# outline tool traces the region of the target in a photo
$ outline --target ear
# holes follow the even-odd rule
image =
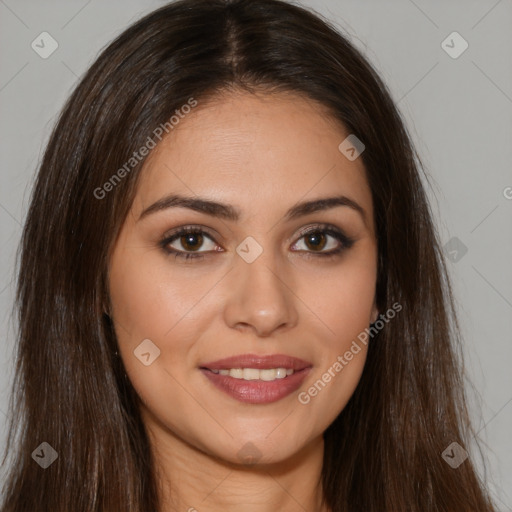
[[[375,323],[378,318],[379,314],[379,312],[376,304],[376,300],[374,300],[371,317],[371,323]]]
[[[107,267],[106,273],[102,275],[102,281],[101,292],[102,296],[101,301],[101,305],[103,313],[108,317],[111,318],[112,314],[112,308],[110,300],[109,281],[109,275],[110,269]]]
[[[110,319],[111,315],[111,307],[109,298],[106,292],[105,294],[104,292],[102,302],[102,307],[103,313],[109,317]]]

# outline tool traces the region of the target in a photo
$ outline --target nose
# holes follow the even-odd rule
[[[248,263],[241,258],[237,259],[235,263],[236,267],[229,275],[228,288],[229,292],[224,311],[225,321],[229,327],[241,331],[253,331],[258,337],[269,337],[278,330],[284,331],[292,328],[297,324],[298,318],[296,303],[298,299],[293,290],[293,283],[286,282],[287,275],[283,268],[278,269],[270,252],[265,251],[254,262]]]

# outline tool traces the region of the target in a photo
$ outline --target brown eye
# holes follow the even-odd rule
[[[184,227],[170,236],[161,241],[160,246],[168,253],[174,254],[176,258],[183,257],[187,259],[192,258],[204,258],[205,254],[210,252],[219,250],[217,245],[212,238],[203,230],[197,227]],[[208,248],[208,241],[210,245]]]
[[[180,242],[185,250],[190,251],[196,251],[202,246],[204,238],[201,233],[188,233],[180,237]]]
[[[317,225],[306,229],[301,232],[299,240],[294,244],[293,249],[297,251],[308,253],[315,256],[335,256],[352,247],[355,241],[347,236],[336,227],[327,225]]]
[[[305,236],[305,242],[308,248],[314,251],[318,250],[322,250],[326,244],[327,238],[322,232],[318,231],[316,232],[311,232]]]

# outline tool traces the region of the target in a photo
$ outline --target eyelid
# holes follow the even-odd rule
[[[187,224],[170,230],[165,233],[162,238],[162,241],[168,240],[178,235],[179,234],[191,232],[192,233],[197,233],[197,232],[206,234],[210,238],[217,243],[215,238],[223,238],[217,232],[205,226],[201,225],[191,224]]]
[[[343,252],[351,247],[356,240],[345,234],[344,230],[332,224],[326,223],[313,223],[301,229],[292,245],[297,244],[302,238],[310,233],[318,232],[322,232],[336,239],[340,245],[337,249],[332,249],[328,251],[294,251],[297,252],[305,252],[313,256],[334,256]],[[209,256],[214,252],[224,252],[224,249],[217,251],[207,250],[209,251],[186,251],[174,249],[167,249],[167,246],[184,234],[191,233],[199,233],[207,236],[215,245],[220,246],[216,239],[217,235],[210,234],[211,229],[201,225],[190,224],[178,227],[171,230],[166,233],[160,243],[161,247],[169,254],[173,254],[177,257],[195,258]]]
[[[317,252],[313,251],[307,251],[311,254],[326,255],[324,256],[332,255],[338,252],[340,253],[349,248],[356,242],[356,239],[347,235],[344,230],[332,224],[326,223],[315,223],[317,224],[310,225],[300,230],[297,239],[294,243],[294,245],[305,236],[311,233],[322,232],[336,239],[341,245],[338,249],[327,251],[321,251]]]
[[[330,231],[328,230],[334,231],[337,233],[343,234],[343,231],[333,225],[325,223],[317,223],[315,224],[306,226],[299,231],[298,236],[300,238],[312,232],[321,231]]]

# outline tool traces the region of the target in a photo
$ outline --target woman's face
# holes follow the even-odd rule
[[[112,313],[121,355],[129,378],[141,400],[142,417],[156,440],[170,448],[184,445],[233,463],[250,461],[264,463],[281,461],[316,443],[344,407],[357,386],[366,359],[365,345],[349,361],[343,357],[359,334],[376,318],[375,297],[377,254],[371,195],[361,157],[351,161],[337,147],[350,134],[328,118],[318,104],[290,94],[256,96],[245,93],[230,93],[191,110],[156,148],[145,163],[131,210],[124,223],[110,260],[109,279]],[[172,236],[188,225],[193,232]],[[342,197],[346,199],[324,203],[316,201]]]

